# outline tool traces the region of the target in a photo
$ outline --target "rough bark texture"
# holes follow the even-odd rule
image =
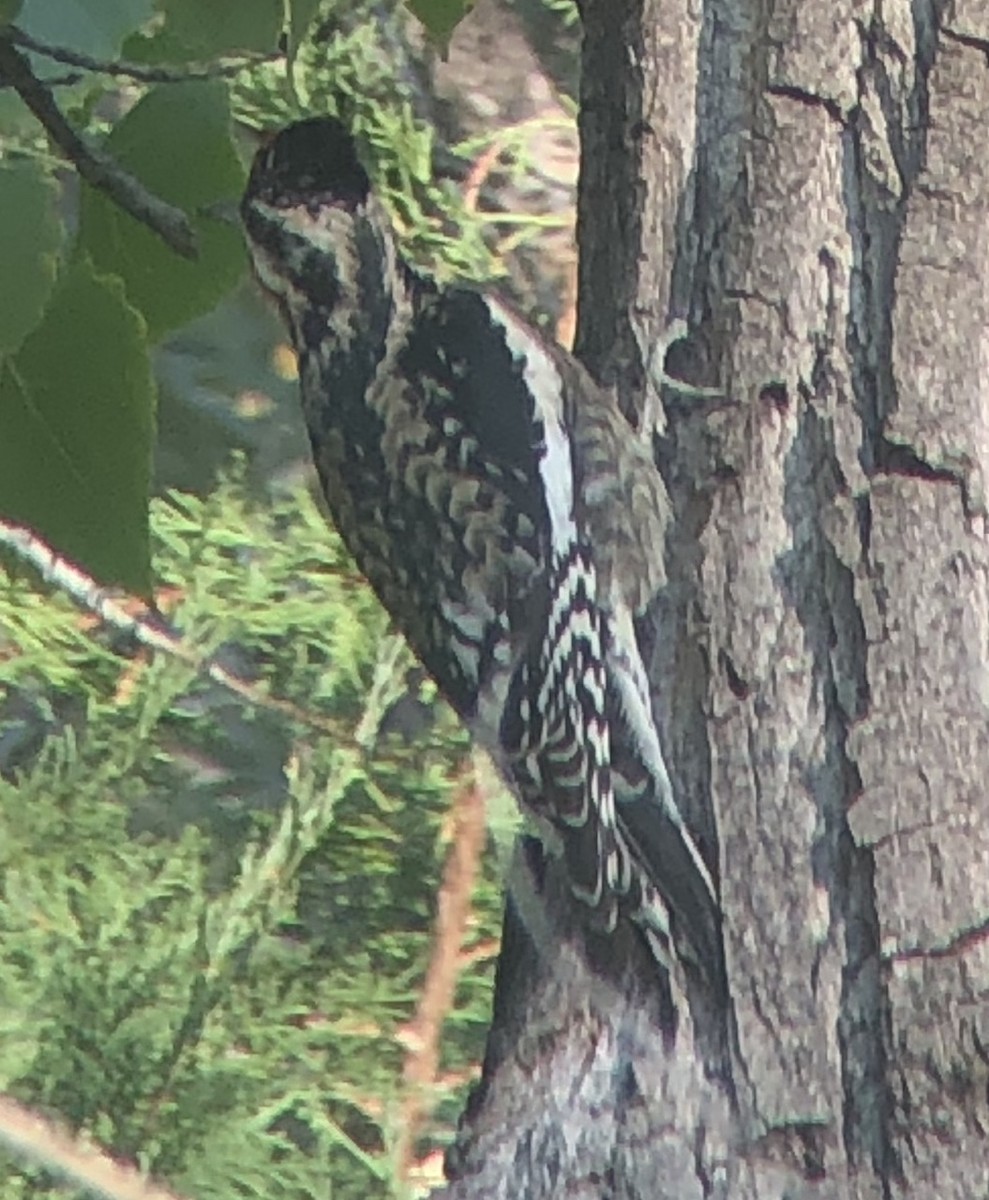
[[[663,1013],[633,946],[600,953],[560,915],[550,918],[555,937],[533,937],[533,921],[510,919],[485,1082],[464,1124],[449,1197],[871,1197],[904,1192],[919,1200],[989,1196],[989,579],[985,487],[989,440],[986,333],[989,322],[989,2],[782,0],[772,6],[744,0],[584,0],[579,353],[637,414],[648,386],[639,346],[657,341],[671,317],[686,317],[691,332],[666,358],[669,373],[725,390],[720,406],[670,396],[658,449],[677,508],[666,551],[671,584],[658,613],[655,681],[665,743],[689,818],[719,860],[731,994],[730,1049],[725,1055],[717,1009],[677,985],[677,1037],[662,1037]],[[550,913],[567,909],[553,879],[544,884]]]

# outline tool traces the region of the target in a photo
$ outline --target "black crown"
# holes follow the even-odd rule
[[[331,203],[354,209],[367,201],[371,189],[370,180],[360,161],[353,136],[340,121],[329,117],[318,117],[294,123],[283,130],[256,155],[247,190],[248,196],[254,195],[278,202],[301,200],[311,203]]]

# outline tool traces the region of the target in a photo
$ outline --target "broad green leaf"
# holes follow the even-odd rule
[[[406,0],[407,6],[414,15],[422,22],[430,36],[441,48],[445,52],[455,27],[473,6],[474,0]]]
[[[144,315],[153,342],[166,331],[210,310],[241,276],[245,263],[242,237],[236,219],[236,204],[244,183],[243,168],[232,144],[227,90],[221,81],[163,85],[149,92],[114,129],[106,144],[109,151],[156,195],[184,209],[194,221],[200,254],[194,262],[179,257],[152,231],[89,187],[83,189],[80,244],[100,271],[117,274],[124,280],[128,298]]]
[[[153,0],[26,0],[18,19],[18,26],[41,41],[59,47],[64,47],[102,59],[112,59],[117,55],[124,38],[144,24],[153,14]]]
[[[98,277],[88,260],[80,257],[64,275],[43,318],[18,351],[0,366],[0,511],[6,517],[29,526],[54,547],[102,581],[145,593],[149,589],[148,501],[154,421],[154,387],[144,323],[127,301],[119,280]]]
[[[185,45],[164,28],[153,28],[148,31],[140,31],[134,34],[124,42],[120,56],[128,61],[151,64],[181,64],[194,60],[197,56]]]
[[[51,177],[33,160],[7,162],[0,170],[0,211],[5,215],[0,224],[0,277],[4,282],[0,290],[0,355],[15,349],[39,321],[54,285],[63,229],[56,210],[57,189]]]
[[[205,59],[248,52],[267,53],[276,50],[284,19],[284,0],[158,0],[158,8],[164,17],[161,34],[185,47],[191,57]]]

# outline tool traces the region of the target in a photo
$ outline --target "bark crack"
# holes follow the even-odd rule
[[[843,128],[847,125],[847,117],[838,102],[831,98],[794,84],[777,84],[769,83],[766,89],[768,94],[795,101],[795,102],[824,110],[830,118]]]

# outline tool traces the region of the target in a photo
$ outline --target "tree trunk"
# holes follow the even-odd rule
[[[727,1044],[719,1010],[676,980],[677,1035],[663,1038],[663,1002],[634,946],[597,946],[572,925],[566,893],[552,876],[544,883],[554,936],[539,938],[510,911],[486,1072],[453,1156],[449,1197],[875,1197],[902,1190],[915,1199],[989,1196],[989,815],[989,573],[984,475],[989,448],[989,398],[983,395],[989,303],[989,3],[868,5],[831,0],[702,0],[584,0],[578,352],[638,420],[653,384],[644,357],[676,317],[689,327],[666,357],[666,374],[725,393],[721,401],[664,390],[666,423],[656,446],[677,510],[666,548],[670,584],[655,617],[654,685],[665,748],[690,822],[719,862],[730,992]]]

